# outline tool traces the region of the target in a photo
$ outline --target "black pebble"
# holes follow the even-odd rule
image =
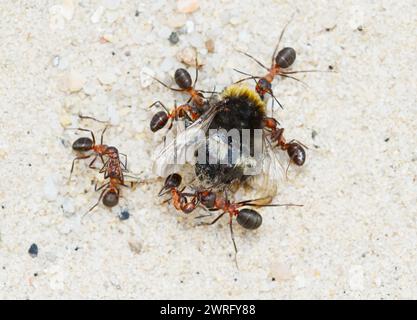
[[[30,247],[28,251],[29,255],[33,258],[37,257],[38,253],[38,247],[34,242]]]
[[[176,32],[172,32],[169,37],[168,40],[169,40],[171,44],[177,44],[179,41],[179,37],[177,33]]]
[[[123,221],[124,220],[125,220],[129,219],[130,215],[130,213],[126,210],[122,210],[119,215],[119,219]]]

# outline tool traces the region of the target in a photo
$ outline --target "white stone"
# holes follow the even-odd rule
[[[178,0],[177,3],[177,11],[183,13],[191,13],[195,11],[199,8],[199,2],[196,0]]]
[[[63,91],[67,91],[71,93],[73,93],[77,92],[81,90],[85,82],[85,78],[82,74],[77,71],[73,70],[70,71],[64,75],[63,80],[62,78],[61,88]]]
[[[349,285],[351,290],[358,291],[364,290],[364,280],[363,267],[358,265],[356,266],[352,266],[349,271]]]
[[[115,105],[112,104],[108,106],[108,114],[109,120],[112,125],[118,125],[120,121],[120,118],[117,109]]]
[[[121,0],[104,0],[103,2],[104,6],[108,9],[113,10],[117,9],[120,5]]]
[[[103,6],[99,6],[95,11],[91,17],[90,19],[92,23],[98,23],[100,20],[105,10]]]
[[[101,83],[105,85],[109,85],[115,82],[116,82],[117,78],[116,74],[113,72],[109,70],[105,70],[107,71],[100,72],[97,76],[100,82]]]
[[[56,56],[52,59],[54,60],[52,61],[54,66],[57,67],[59,66],[60,62],[60,56]]]
[[[165,72],[172,71],[173,67],[174,69],[174,64],[176,63],[174,59],[170,57],[166,57],[161,64],[159,69],[161,72]]]
[[[48,201],[55,201],[57,198],[58,194],[58,190],[54,180],[53,177],[49,176],[48,176],[44,182],[43,192],[45,197]]]
[[[184,63],[190,66],[195,66],[196,64],[196,50],[192,47],[187,47],[182,50],[178,52],[176,56],[179,61]],[[198,65],[201,65],[201,61],[199,56],[198,59]]]
[[[153,81],[153,77],[155,77],[155,72],[151,69],[148,67],[143,67],[140,72],[140,80],[142,88],[145,88],[151,85]]]
[[[195,25],[193,21],[191,20],[187,20],[185,24],[185,27],[186,33],[192,33],[194,30],[195,29]]]

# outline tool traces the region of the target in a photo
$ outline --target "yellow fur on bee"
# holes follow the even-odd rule
[[[257,92],[244,85],[232,85],[228,87],[222,92],[222,98],[239,97],[246,98],[256,105],[256,107],[265,112],[266,106],[264,102],[259,96]]]

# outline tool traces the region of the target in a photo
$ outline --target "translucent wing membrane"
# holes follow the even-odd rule
[[[214,105],[197,120],[183,131],[179,132],[177,136],[170,141],[166,141],[160,145],[154,153],[153,162],[153,170],[156,175],[164,177],[172,173],[180,171],[181,167],[186,164],[194,164],[196,160],[196,151],[206,144],[205,134],[215,116],[220,109],[218,105]]]
[[[264,133],[263,143],[262,166],[262,170],[260,174],[253,176],[249,182],[252,188],[256,191],[256,195],[259,197],[271,197],[271,200],[276,194],[278,189],[278,185],[284,181],[285,174],[285,170],[273,149],[271,143]]]

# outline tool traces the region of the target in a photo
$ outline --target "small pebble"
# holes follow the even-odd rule
[[[140,72],[140,80],[142,88],[145,88],[151,85],[153,81],[153,77],[155,76],[155,72],[151,69],[147,67],[143,67]]]
[[[104,6],[108,9],[113,10],[117,9],[120,5],[121,0],[104,0]]]
[[[53,59],[52,64],[53,62],[53,66],[58,67],[60,63],[60,56],[55,56]]]
[[[117,77],[114,72],[108,70],[98,74],[98,76],[97,76],[101,84],[105,85],[109,85],[117,81]]]
[[[207,50],[209,53],[213,53],[215,49],[214,41],[212,39],[208,39],[205,43],[205,46]]]
[[[168,40],[169,40],[171,44],[177,44],[179,41],[179,37],[177,33],[176,32],[172,32],[169,37]]]
[[[172,71],[173,68],[176,63],[174,59],[170,57],[166,57],[162,62],[160,65],[159,70],[162,72],[167,72]]]
[[[43,190],[45,198],[49,201],[55,201],[58,195],[58,190],[55,183],[53,178],[50,176],[49,175],[46,179]]]
[[[178,0],[177,3],[177,11],[183,13],[191,13],[199,9],[199,2],[196,0]]]
[[[28,251],[29,255],[33,258],[37,257],[38,253],[38,247],[34,242],[30,247]]]
[[[99,6],[93,14],[90,19],[92,23],[98,23],[100,20],[104,12],[104,8],[103,6]]]
[[[180,28],[184,26],[187,20],[187,18],[185,14],[181,14],[177,13],[178,14],[173,14],[167,17],[167,21],[166,22],[168,26],[174,29],[176,29]]]
[[[130,215],[129,211],[127,209],[123,209],[119,214],[119,218],[121,221],[129,219]]]
[[[73,93],[77,92],[81,90],[85,82],[85,77],[76,71],[70,71],[64,75],[63,80],[62,78],[61,89],[64,91],[68,91],[69,93]]]
[[[181,62],[189,66],[195,66],[196,64],[196,51],[195,49],[191,47],[187,47],[177,53],[176,58]],[[198,66],[201,66],[201,62],[199,57],[197,62]]]
[[[140,254],[141,251],[143,246],[141,242],[134,240],[133,241],[129,241],[128,244],[131,251],[136,254]]]
[[[109,120],[112,125],[118,125],[120,121],[120,119],[116,106],[115,106],[111,104],[108,107],[108,114]]]
[[[185,24],[185,29],[186,33],[190,34],[191,33],[195,30],[195,25],[193,21],[189,20],[187,20]]]

